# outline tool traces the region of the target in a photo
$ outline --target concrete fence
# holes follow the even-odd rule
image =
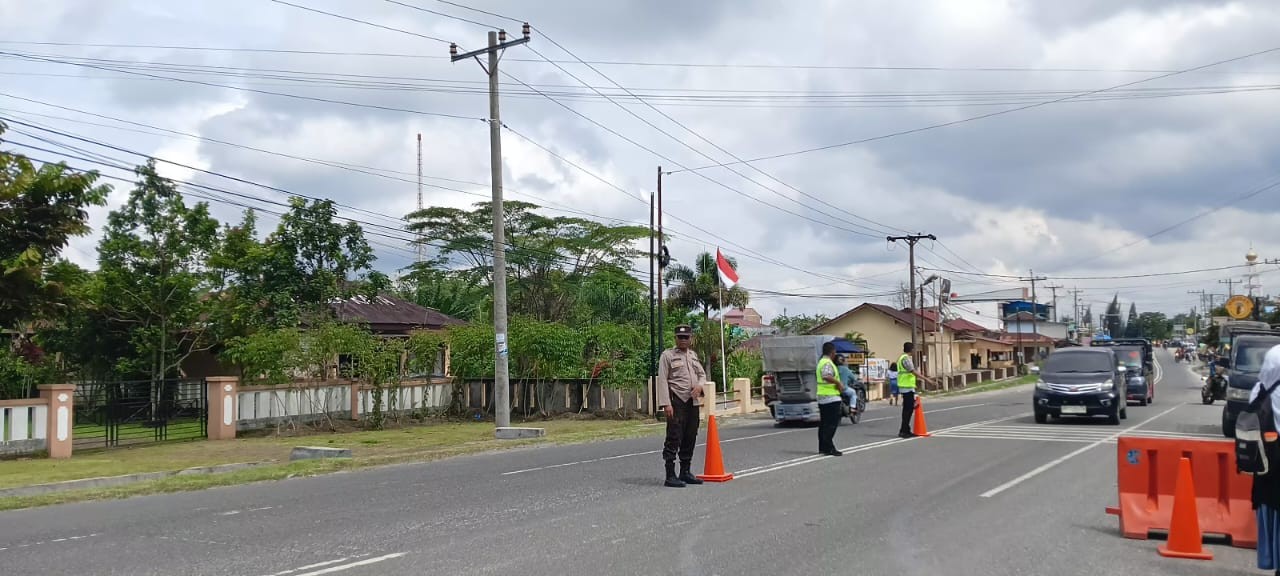
[[[7,457],[32,455],[44,452],[53,458],[67,458],[71,455],[74,384],[39,385],[40,398],[32,399],[0,400],[0,457]]]
[[[284,423],[308,423],[335,418],[356,420],[373,411],[375,391],[372,386],[346,381],[317,382],[276,386],[252,386],[239,387],[234,378],[218,378],[211,392],[227,393],[224,389],[227,384],[235,385],[234,418],[236,429],[241,431],[271,427]],[[381,410],[389,415],[446,409],[450,404],[453,386],[449,379],[405,380],[397,386],[384,388],[381,403]]]

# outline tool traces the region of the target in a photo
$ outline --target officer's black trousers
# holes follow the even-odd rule
[[[667,420],[666,437],[663,452],[663,459],[667,462],[674,462],[678,455],[680,463],[688,465],[692,462],[699,423],[699,414],[698,407],[694,406],[692,400],[685,401],[672,394],[670,398],[670,403],[673,409],[674,417]]]
[[[824,454],[832,452],[836,450],[833,439],[838,429],[840,422],[842,409],[842,403],[837,401],[819,404],[819,409],[820,421],[818,433],[818,448],[819,452]]]
[[[902,412],[902,418],[900,434],[907,434],[912,433],[912,420],[915,408],[915,392],[913,388],[908,391],[904,389],[901,394]]]

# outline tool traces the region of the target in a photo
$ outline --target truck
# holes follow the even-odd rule
[[[822,335],[804,336],[777,336],[762,338],[761,351],[763,359],[765,399],[776,423],[816,423],[820,421],[817,399],[817,367],[823,344],[835,341],[837,353],[855,360],[866,353],[847,339]],[[856,407],[852,411],[843,413],[856,423],[860,416]],[[858,363],[850,361],[850,368],[857,370]]]

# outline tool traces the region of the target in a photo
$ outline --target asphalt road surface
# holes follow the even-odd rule
[[[1218,438],[1220,407],[1199,404],[1199,378],[1160,351],[1163,373],[1154,406],[1129,406],[1129,418],[1117,427],[1102,423],[1032,423],[1030,387],[925,402],[932,438],[897,440],[896,408],[877,404],[860,425],[842,425],[836,439],[845,457],[817,457],[815,428],[776,428],[767,420],[742,421],[721,431],[726,465],[738,478],[725,484],[669,489],[661,487],[660,440],[654,438],[522,450],[255,485],[0,513],[0,566],[5,574],[131,575],[340,576],[447,574],[594,575],[668,574],[1053,575],[1255,575],[1253,551],[1214,545],[1214,561],[1172,560],[1156,555],[1157,540],[1125,540],[1103,508],[1116,503],[1115,438],[1122,433]]]

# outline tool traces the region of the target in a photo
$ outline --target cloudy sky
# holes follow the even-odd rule
[[[847,296],[819,298],[757,293],[753,304],[768,318],[779,312],[834,314],[890,291],[906,278],[906,248],[885,243],[886,234],[932,233],[939,242],[921,242],[917,261],[949,278],[961,294],[1011,287],[1032,269],[1099,309],[1114,294],[1144,310],[1184,311],[1198,302],[1191,289],[1223,293],[1243,269],[1122,278],[1239,265],[1252,244],[1263,259],[1280,257],[1280,237],[1274,224],[1280,205],[1280,145],[1280,49],[1280,3],[1155,0],[993,1],[965,0],[780,2],[755,0],[653,1],[463,1],[493,16],[435,0],[218,0],[0,0],[0,117],[36,126],[13,125],[6,146],[45,160],[67,155],[135,165],[141,153],[284,190],[338,200],[349,217],[367,222],[383,269],[391,273],[413,259],[395,220],[415,208],[415,136],[422,133],[426,204],[463,206],[489,196],[486,75],[474,61],[449,63],[447,41],[477,48],[494,26],[519,34],[514,18],[534,24],[533,42],[507,51],[503,64],[504,179],[508,197],[543,204],[557,213],[648,223],[647,200],[663,165],[666,220],[674,258],[689,262],[698,251],[721,249],[738,260],[743,285],[754,290]],[[283,193],[164,163],[170,177],[218,188],[215,213],[234,221],[243,203],[276,210]],[[67,256],[92,266],[96,237],[76,241]],[[1258,267],[1264,290],[1280,284],[1270,265]],[[114,207],[129,187],[118,182]],[[71,135],[127,150],[102,148]]]

